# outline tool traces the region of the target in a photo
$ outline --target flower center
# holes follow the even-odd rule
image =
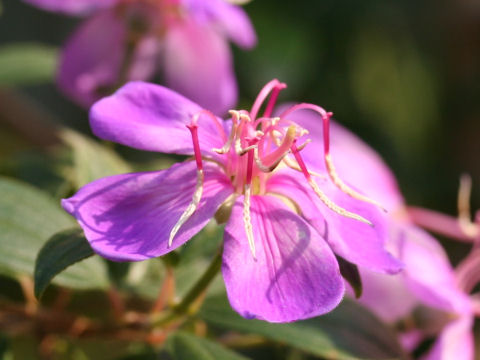
[[[271,117],[279,92],[287,86],[275,79],[268,83],[262,90],[254,103],[250,112],[243,110],[231,110],[231,130],[227,139],[222,126],[214,115],[204,110],[194,116],[191,123],[188,127],[191,133],[195,160],[197,164],[197,185],[191,202],[170,234],[170,245],[179,228],[184,224],[197,208],[201,197],[203,186],[203,176],[202,156],[198,138],[197,125],[199,116],[209,116],[218,126],[220,134],[226,140],[223,147],[218,149],[213,149],[216,153],[224,155],[223,165],[226,174],[231,180],[236,196],[243,195],[243,216],[246,234],[253,258],[255,258],[255,245],[250,214],[251,195],[266,195],[266,183],[276,169],[281,165],[302,173],[310,187],[321,201],[331,210],[340,215],[357,220],[372,226],[370,221],[337,205],[324,194],[314,179],[318,174],[308,169],[300,153],[303,148],[308,145],[310,139],[305,140],[302,144],[297,146],[297,142],[307,135],[308,131],[287,118],[294,111],[305,109],[313,110],[321,116],[323,123],[323,137],[325,162],[328,174],[333,183],[343,192],[356,199],[376,204],[375,202],[351,189],[340,179],[335,170],[329,151],[329,123],[332,113],[327,112],[321,107],[311,104],[299,104],[290,108],[277,117]],[[260,109],[266,101],[265,109],[262,117],[257,117]],[[266,100],[270,94],[268,102]]]

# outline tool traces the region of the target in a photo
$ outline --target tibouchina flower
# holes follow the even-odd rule
[[[320,114],[327,129],[330,115],[317,105],[301,104],[287,110],[278,117],[270,117],[279,92],[286,85],[273,79],[260,93],[251,110],[231,111],[232,119],[224,122],[184,97],[164,87],[140,82],[128,83],[113,95],[95,103],[90,112],[91,126],[94,133],[101,138],[144,150],[190,155],[194,158],[163,171],[120,175],[100,179],[84,186],[72,197],[61,202],[65,210],[76,217],[93,249],[102,256],[116,261],[135,261],[164,255],[191,239],[213,217],[225,225],[222,272],[231,306],[244,317],[262,319],[272,322],[288,322],[323,314],[333,309],[342,300],[344,285],[333,250],[348,261],[380,272],[397,273],[403,265],[384,249],[385,226],[383,212],[374,205],[361,201],[362,195],[351,189],[332,173],[337,185],[309,169],[310,164],[304,160],[304,155],[320,160],[324,153],[310,153],[307,129],[290,120],[290,115],[303,108],[313,109]],[[271,92],[262,117],[258,115],[260,108]],[[311,136],[312,143],[321,140]]]
[[[237,88],[228,38],[243,48],[252,48],[256,42],[255,32],[246,14],[240,7],[232,5],[223,0],[24,0],[43,9],[74,15],[89,16],[68,40],[62,52],[58,73],[58,85],[65,94],[80,105],[87,107],[100,98],[111,93],[128,80],[150,80],[159,69],[166,85],[187,96],[215,113],[222,114],[234,105],[237,99]]]
[[[395,323],[410,315],[419,305],[439,311],[436,315],[443,314],[445,321],[434,324],[422,324],[421,330],[407,329],[404,340],[406,347],[410,348],[426,336],[439,335],[432,348],[424,359],[431,360],[472,360],[474,350],[472,329],[475,310],[479,312],[480,306],[475,304],[473,299],[465,294],[470,290],[462,286],[443,249],[433,237],[413,224],[407,213],[405,204],[393,174],[376,152],[356,136],[338,124],[331,123],[331,151],[335,158],[336,170],[339,176],[346,181],[352,181],[372,199],[379,202],[389,211],[389,235],[387,248],[405,264],[405,270],[395,276],[387,276],[369,271],[364,268],[360,269],[363,285],[363,294],[360,300],[386,322]],[[298,112],[289,116],[291,120],[303,127],[310,128],[319,121],[317,116],[306,112]],[[477,279],[480,272],[480,260],[476,260]],[[468,261],[463,268],[472,268],[473,261]],[[314,170],[321,171],[322,163],[318,163]],[[312,147],[321,145],[311,143]]]

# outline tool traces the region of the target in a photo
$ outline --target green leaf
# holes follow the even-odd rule
[[[56,69],[58,50],[54,47],[32,43],[18,43],[0,47],[0,85],[6,86],[18,85],[33,84],[51,81],[54,77]]]
[[[123,173],[127,173],[132,171],[131,167],[119,156],[111,149],[79,133],[69,129],[64,129],[61,134],[62,139],[73,148],[74,166],[73,181],[78,188],[94,180],[104,177]]]
[[[177,332],[170,336],[167,344],[167,348],[174,360],[189,360],[193,359],[198,360],[246,360],[249,359],[228,349],[218,344],[207,339],[195,336],[195,335],[184,332]]]
[[[36,259],[34,275],[35,284],[34,289],[35,295],[38,299],[56,275],[70,266],[78,262],[94,255],[94,252],[85,238],[81,229],[75,228],[57,233],[47,241],[40,251]]]
[[[257,320],[246,320],[233,311],[224,296],[216,296],[207,299],[198,315],[211,325],[247,333],[259,334],[271,340],[286,344],[317,356],[328,359],[404,359],[405,356],[394,332],[361,306],[347,299],[334,311],[320,317],[288,324],[274,324]]]
[[[0,177],[0,193],[2,197],[0,204],[0,241],[1,245],[0,258],[0,273],[15,277],[21,275],[33,276],[35,260],[40,249],[53,235],[63,230],[70,229],[75,225],[75,221],[60,208],[59,203],[43,192],[24,183],[11,179]],[[54,278],[54,283],[75,288],[104,288],[107,284],[107,277],[105,267],[100,258],[95,257],[77,264]]]

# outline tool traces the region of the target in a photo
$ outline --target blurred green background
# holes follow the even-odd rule
[[[456,197],[459,175],[465,171],[473,176],[472,209],[480,208],[480,140],[480,2],[472,0],[417,1],[413,0],[397,1],[308,0],[294,1],[254,0],[245,7],[255,25],[259,40],[258,46],[250,53],[234,48],[242,105],[248,107],[263,84],[275,77],[287,83],[289,87],[281,96],[282,101],[306,101],[316,103],[334,112],[335,118],[366,140],[382,155],[397,175],[402,190],[409,203],[437,209],[452,214],[456,213]],[[42,11],[16,0],[3,1],[0,22],[0,46],[36,43],[46,45],[46,59],[31,57],[27,50],[20,62],[15,56],[0,63],[1,106],[14,112],[1,111],[0,157],[4,159],[29,158],[35,164],[26,154],[32,151],[32,142],[40,147],[54,140],[41,124],[24,124],[18,106],[26,113],[33,110],[39,120],[52,119],[89,134],[86,112],[68,101],[56,89],[51,80],[52,58],[80,20]],[[21,85],[15,84],[16,95],[12,95],[10,78],[12,71],[9,66],[26,73],[28,79]],[[44,71],[33,84],[28,76],[29,66],[43,67]],[[41,181],[32,169],[23,170],[29,174],[14,174],[28,181]],[[13,106],[18,94],[28,96],[30,110],[23,105]],[[37,171],[45,171],[38,163]]]

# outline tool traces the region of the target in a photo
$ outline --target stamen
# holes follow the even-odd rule
[[[168,247],[171,247],[174,238],[178,231],[193,214],[197,208],[201,199],[203,191],[204,173],[202,169],[197,170],[197,182],[194,194],[191,202],[171,231],[168,242]]]
[[[329,137],[330,123],[330,119],[333,113],[325,111],[326,110],[317,105],[306,103],[302,103],[289,108],[280,115],[282,118],[292,113],[292,112],[304,109],[314,111],[318,113],[322,119],[323,125],[324,156],[325,163],[327,168],[327,172],[335,186],[351,197],[361,201],[367,202],[379,207],[381,209],[386,212],[384,207],[376,201],[358,192],[343,182],[338,175],[334,166],[329,150],[330,141]]]
[[[202,109],[194,115],[193,114],[192,123],[196,125],[201,115],[205,115],[210,117],[212,119],[224,141],[227,141],[227,137],[225,133],[225,131],[222,124],[218,118],[211,112],[207,110],[203,109]],[[187,127],[190,125],[186,125]]]
[[[286,132],[282,143],[274,151],[267,155],[263,157],[263,162],[268,168],[273,164],[281,162],[284,156],[289,152],[292,145],[295,141],[296,135],[296,129],[294,125],[289,126]]]
[[[261,106],[269,94],[273,91],[273,93],[269,103],[266,108],[265,113],[267,113],[267,110],[272,111],[268,109],[273,107],[275,102],[278,96],[278,92],[283,89],[287,88],[287,85],[278,81],[277,79],[273,79],[273,80],[266,84],[257,97],[254,103],[250,112],[250,116],[252,119],[256,119],[259,110]],[[270,115],[265,115],[266,118]],[[279,89],[276,92],[275,89]]]
[[[470,202],[471,191],[472,187],[472,182],[471,177],[467,174],[463,174],[460,179],[460,184],[458,194],[458,198],[457,202],[458,208],[458,223],[462,231],[468,236],[474,238],[480,234],[480,230],[477,225],[471,221]]]
[[[187,126],[191,133],[194,151],[195,158],[197,167],[197,181],[194,193],[191,202],[183,213],[178,221],[174,226],[170,233],[167,247],[171,247],[173,240],[175,236],[179,230],[192,215],[194,213],[198,206],[202,196],[203,190],[204,177],[203,166],[198,136],[198,126],[197,124],[198,116],[194,116],[190,125]]]
[[[214,151],[219,154],[224,154],[228,152],[230,150],[232,142],[235,137],[237,129],[238,124],[238,120],[240,116],[239,112],[235,110],[230,110],[229,112],[232,116],[232,129],[229,135],[229,137],[227,141],[222,148],[218,149],[218,148],[211,149]]]
[[[298,164],[309,184],[315,193],[319,198],[329,209],[342,216],[356,220],[362,222],[371,226],[374,226],[371,222],[359,215],[348,211],[341,207],[336,204],[325,195],[320,189],[314,180],[310,175],[309,171],[307,170],[306,166],[297,149],[295,143],[291,146],[291,150]]]
[[[251,187],[252,178],[253,172],[253,155],[251,150],[248,154],[247,166],[246,183],[244,189],[243,217],[246,234],[250,249],[254,260],[256,261],[256,253],[251,220],[250,209]]]
[[[298,164],[287,156],[283,158],[283,162],[284,162],[286,166],[292,169],[297,171],[302,172],[302,170]],[[307,170],[310,175],[324,179],[327,177],[319,173],[309,170]],[[300,147],[296,150],[300,151]]]
[[[370,203],[380,208],[382,211],[387,212],[387,211],[381,204],[374,200],[356,191],[344,183],[337,174],[330,154],[325,154],[325,162],[327,167],[327,171],[333,183],[343,192],[355,199],[369,203]]]
[[[251,186],[250,184],[246,184],[244,190],[243,214],[243,220],[248,242],[252,256],[255,261],[257,260],[256,255],[256,251],[251,220],[250,210]]]

